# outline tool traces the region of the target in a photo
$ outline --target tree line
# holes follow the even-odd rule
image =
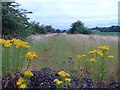
[[[87,28],[85,28],[83,23],[80,21],[78,21],[72,24],[70,29],[68,30],[62,30],[53,28],[52,25],[40,25],[40,23],[35,21],[30,22],[29,19],[31,19],[27,17],[27,14],[32,14],[32,12],[24,9],[20,9],[20,4],[15,2],[2,2],[2,37],[7,38],[11,38],[15,37],[17,38],[21,38],[21,39],[26,37],[32,34],[40,34],[55,33],[62,33],[67,32],[69,34],[77,34],[75,33],[89,34],[90,32],[90,30],[87,31]]]
[[[120,26],[113,26],[109,27],[99,27],[91,28],[92,30],[96,30],[102,32],[120,32]]]
[[[31,19],[27,17],[27,14],[32,14],[32,12],[24,9],[19,9],[20,5],[20,4],[13,2],[2,2],[2,37],[7,38],[12,38],[14,37],[21,38],[21,39],[32,34],[46,34],[50,32],[53,33],[61,31],[58,28],[57,30],[55,29],[50,25],[41,25],[37,22],[33,21],[34,22],[30,22],[27,20]]]
[[[2,6],[0,6],[1,9],[2,7],[2,37],[5,38],[18,38],[23,39],[28,36],[32,34],[40,34],[57,33],[62,33],[75,34],[79,33],[80,34],[91,34],[93,29],[95,29],[97,28],[94,28],[90,29],[85,27],[83,22],[78,20],[79,21],[74,22],[71,24],[71,28],[70,28],[67,30],[62,30],[53,28],[52,25],[43,25],[45,24],[40,25],[40,23],[35,21],[28,21],[31,19],[27,17],[28,14],[32,14],[32,12],[24,9],[21,9],[18,7],[22,6],[18,3],[14,2],[2,2]],[[97,30],[104,31],[109,31],[105,29],[107,28],[100,29],[98,27]],[[117,28],[115,27],[110,27],[112,28],[112,30]]]

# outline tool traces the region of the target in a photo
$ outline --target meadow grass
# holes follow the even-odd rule
[[[86,72],[81,69],[87,70],[92,74],[92,76],[91,74],[92,79],[96,81],[98,78],[100,81],[100,72],[104,71],[105,70],[106,72],[102,78],[104,78],[105,81],[113,80],[117,80],[118,72],[118,37],[116,36],[106,36],[86,35],[82,35],[78,34],[74,35],[60,34],[56,34],[58,35],[51,35],[43,36],[45,35],[32,37],[35,39],[29,40],[29,44],[31,45],[31,48],[27,49],[23,48],[16,48],[15,46],[9,47],[11,48],[6,47],[2,47],[2,49],[0,49],[2,53],[2,68],[3,74],[8,73],[12,74],[13,76],[16,72],[23,71],[24,71],[26,64],[26,62],[25,55],[27,51],[35,51],[37,54],[38,58],[32,62],[29,68],[29,70],[34,70],[34,71],[42,69],[49,68],[55,70],[63,70],[69,73],[74,77],[84,77]],[[99,46],[109,46],[110,48],[109,54],[114,56],[115,58],[111,60],[107,59],[104,60],[104,64],[102,60],[101,62],[99,57],[98,59],[97,57],[98,61],[96,64],[87,61],[91,58],[91,56],[88,52],[91,50],[99,49],[98,48]],[[76,59],[77,54],[78,55],[82,55],[84,54],[88,55],[83,59],[78,62]],[[105,68],[104,66],[105,64]]]
[[[80,75],[76,72],[80,71],[77,67],[76,55],[80,54],[87,54],[87,57],[85,58],[90,58],[90,56],[88,54],[89,51],[92,50],[96,49],[99,47],[97,46],[106,45],[110,47],[110,55],[113,55],[115,58],[112,60],[106,60],[105,63],[107,74],[106,78],[105,76],[106,81],[113,80],[117,80],[118,72],[118,39],[117,37],[107,36],[103,36],[85,35],[56,35],[58,36],[53,36],[46,39],[34,40],[31,41],[31,46],[32,46],[31,50],[33,50],[37,52],[38,54],[39,55],[37,60],[31,66],[31,70],[39,70],[43,68],[49,68],[57,70],[64,70],[69,72],[70,70],[71,69],[72,69],[71,72],[72,75],[77,77],[77,75]],[[84,64],[81,60],[81,67],[84,67]],[[70,56],[73,59],[69,59]],[[96,67],[94,66],[94,68],[98,68]]]

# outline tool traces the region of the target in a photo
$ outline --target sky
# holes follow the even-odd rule
[[[21,4],[21,6],[20,8],[26,9],[33,12],[33,14],[29,14],[28,17],[30,17],[30,21],[35,21],[41,23],[39,24],[52,25],[53,28],[59,29],[69,29],[72,23],[77,22],[75,21],[79,20],[83,22],[85,26],[89,28],[98,26],[99,27],[115,25],[118,25],[118,4],[119,0],[17,0],[15,1]]]

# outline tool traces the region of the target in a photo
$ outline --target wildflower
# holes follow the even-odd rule
[[[69,74],[64,71],[60,71],[59,73],[58,71],[58,75],[60,75],[62,77],[70,77],[70,74]]]
[[[62,77],[66,77],[66,75],[65,71],[62,71],[58,72],[58,76],[59,75]]]
[[[85,53],[84,55],[83,53],[82,57],[86,57]]]
[[[30,48],[30,45],[29,47],[28,42],[25,42],[19,39],[13,38],[12,41],[16,48]]]
[[[26,58],[31,60],[37,57],[37,54],[34,52],[29,52],[26,54]]]
[[[27,70],[24,72],[24,76],[28,76],[29,77],[33,76],[33,73],[31,71]]]
[[[113,59],[115,57],[110,55],[108,57],[109,59]]]
[[[0,39],[0,43],[6,47],[11,47],[12,45],[11,40],[8,40]]]
[[[70,74],[66,73],[66,77],[70,77]]]
[[[58,80],[59,79],[55,79],[54,82],[57,82]]]
[[[101,50],[97,50],[97,54],[101,56],[103,56],[103,52]]]
[[[21,86],[20,84],[20,88],[25,89],[26,88],[26,84],[22,84]]]
[[[81,55],[77,55],[77,60],[80,60],[82,56]]]
[[[0,39],[0,43],[2,44],[6,41],[4,39]]]
[[[71,79],[69,78],[65,78],[66,83],[67,82],[71,82]]]
[[[102,50],[104,50],[108,51],[109,50],[109,46],[99,46],[98,48]]]
[[[88,61],[93,62],[97,61],[93,58],[92,58]]]
[[[61,81],[57,79],[55,79],[54,82],[58,85],[62,84],[62,81]]]
[[[87,52],[90,54],[95,54],[97,50],[93,50],[91,51]]]
[[[20,85],[26,81],[22,78],[19,78],[18,82],[17,80],[17,85]]]

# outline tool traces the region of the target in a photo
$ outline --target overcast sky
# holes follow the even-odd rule
[[[17,0],[15,1],[21,4],[21,8],[29,10],[33,12],[33,14],[27,16],[30,17],[31,22],[32,21],[36,21],[41,23],[39,24],[51,25],[55,28],[63,29],[67,29],[70,28],[71,23],[72,23],[78,20],[82,21],[85,25],[87,27],[105,26],[117,25],[118,23],[118,1],[120,0]]]

